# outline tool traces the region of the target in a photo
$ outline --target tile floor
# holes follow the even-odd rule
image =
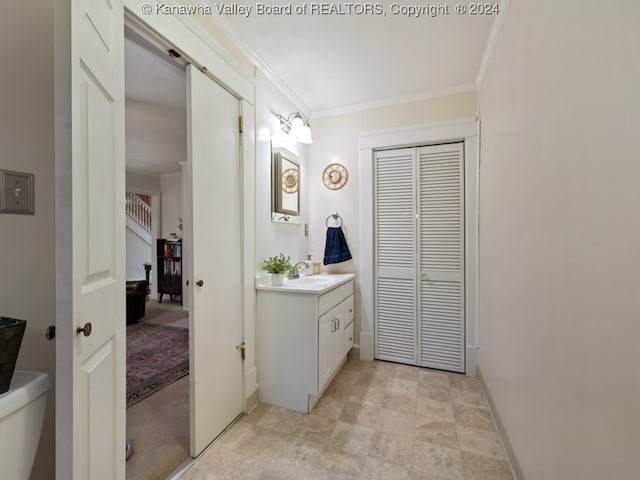
[[[462,375],[384,362],[364,362],[349,358],[310,415],[262,403],[249,415],[244,417],[199,457],[180,480],[246,479],[339,480],[343,479],[422,480],[512,480],[512,474],[477,380]]]

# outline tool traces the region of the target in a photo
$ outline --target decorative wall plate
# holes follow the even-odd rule
[[[282,190],[287,193],[296,193],[298,190],[298,173],[297,169],[292,168],[285,170],[282,174]]]
[[[322,179],[324,184],[328,189],[335,190],[341,189],[347,182],[348,178],[348,172],[346,168],[342,165],[338,163],[333,163],[326,167],[323,173]]]

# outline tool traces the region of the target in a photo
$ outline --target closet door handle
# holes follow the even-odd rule
[[[428,277],[426,272],[422,272],[420,275],[420,279],[423,280],[427,280],[428,278]]]

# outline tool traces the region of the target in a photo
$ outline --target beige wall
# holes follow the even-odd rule
[[[0,45],[11,46],[0,50],[0,168],[21,171],[35,174],[35,216],[0,214],[0,250],[2,254],[0,273],[0,315],[27,320],[27,328],[19,354],[17,368],[47,372],[52,382],[43,433],[32,476],[37,479],[53,479],[55,455],[54,408],[53,376],[55,369],[54,342],[47,342],[44,337],[45,327],[55,323],[54,177],[53,94],[53,16],[52,3],[39,0],[7,0],[2,2],[0,17]]]
[[[512,2],[479,96],[481,114],[479,369],[493,398],[525,478],[532,480],[637,479],[640,471],[640,384],[638,375],[640,326],[640,221],[640,157],[636,138],[640,127],[638,87],[640,83],[639,29],[640,5],[632,0],[616,2],[616,6],[593,2],[519,1]]]
[[[310,252],[314,260],[322,262],[323,258],[326,232],[325,219],[336,210],[343,218],[343,228],[354,260],[323,268],[328,271],[354,273],[358,274],[360,262],[372,260],[360,258],[359,249],[360,222],[359,213],[359,134],[366,132],[407,127],[463,118],[475,117],[477,112],[477,100],[475,91],[455,95],[367,110],[341,115],[314,119],[311,123],[314,142],[311,146],[307,180],[309,195]],[[339,162],[347,168],[349,175],[348,183],[341,189],[334,191],[327,189],[322,182],[322,174],[327,165]],[[354,329],[355,343],[359,345],[360,313],[356,308]],[[359,305],[359,280],[356,275],[355,305]]]
[[[309,191],[307,185],[307,146],[291,140],[284,136],[275,115],[279,114],[285,116],[300,109],[286,98],[268,78],[257,70],[256,77],[256,171],[255,197],[256,201],[256,272],[261,271],[261,265],[265,258],[282,253],[291,257],[293,263],[305,259],[308,253],[308,240],[304,233],[304,223],[308,222],[309,215],[308,204]],[[300,156],[300,166],[301,224],[272,223],[271,215],[271,142],[282,145]],[[257,132],[269,132],[262,138]]]
[[[160,238],[170,238],[171,233],[181,236],[183,235],[178,228],[178,217],[183,218],[183,202],[182,173],[171,173],[160,176],[161,194],[161,209]]]

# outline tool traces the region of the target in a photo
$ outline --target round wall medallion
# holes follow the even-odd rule
[[[324,171],[322,177],[324,185],[329,189],[333,190],[337,190],[343,187],[347,183],[348,177],[348,172],[346,168],[342,165],[338,163],[334,163],[327,166]]]
[[[292,168],[285,170],[282,174],[282,190],[287,193],[296,193],[298,190],[298,174],[297,169]]]

